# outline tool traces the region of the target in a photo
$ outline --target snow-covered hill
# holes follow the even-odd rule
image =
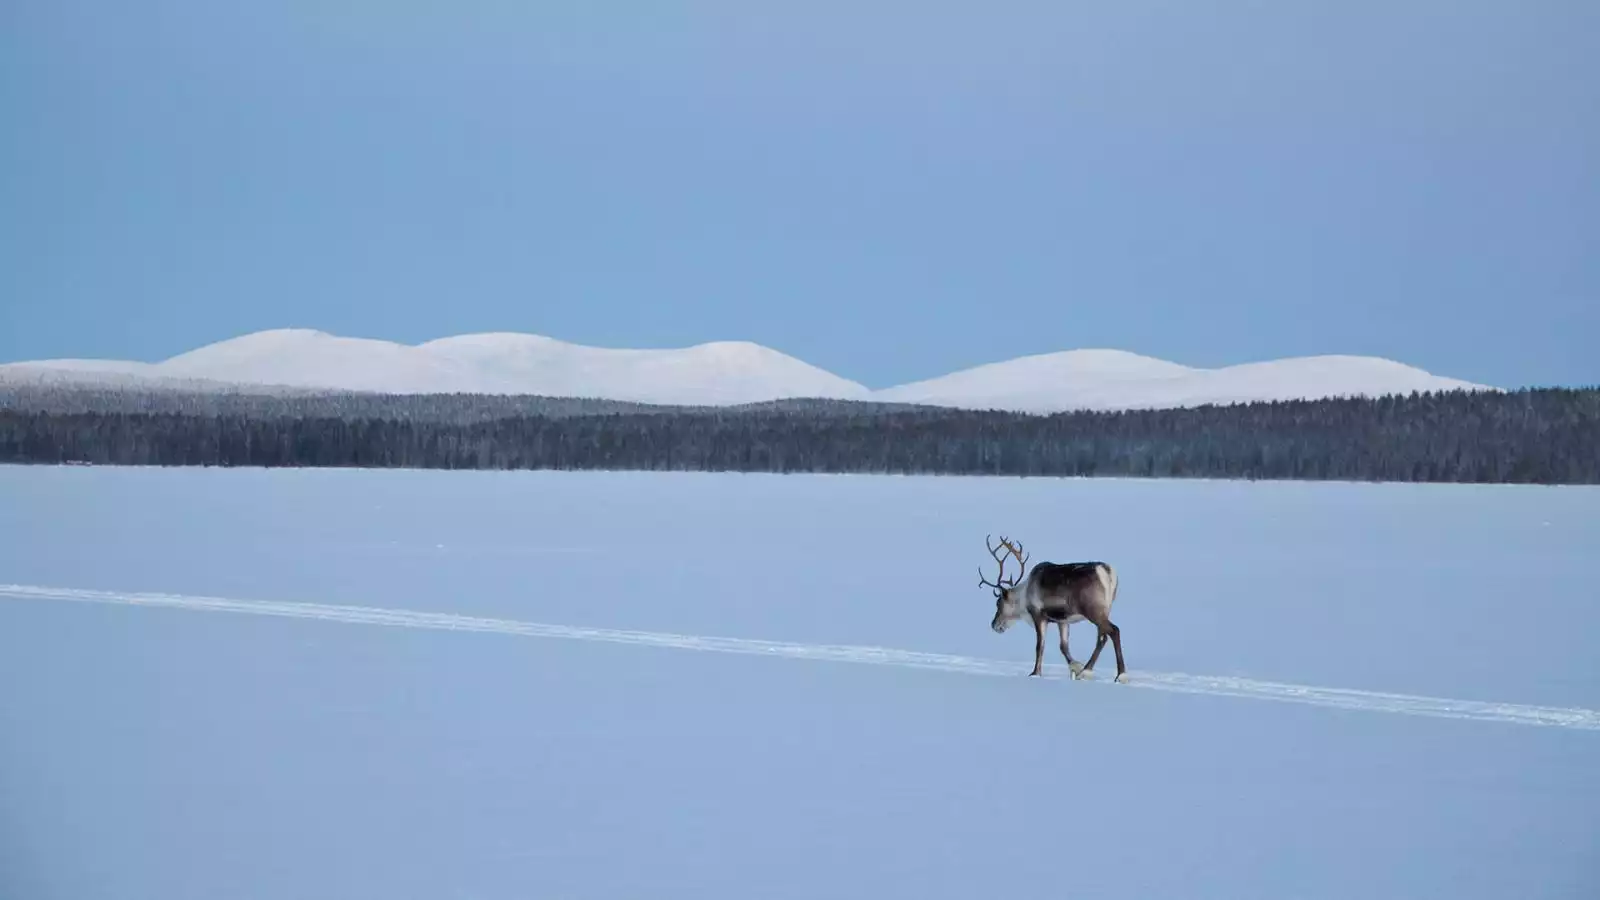
[[[1190,367],[1116,350],[1077,350],[1026,357],[972,368],[944,376],[875,392],[875,400],[973,408],[1042,412],[1078,409],[1164,408],[1240,402],[1347,396],[1376,396],[1417,391],[1491,388],[1435,374],[1382,358],[1338,355],[1292,358],[1209,369]]]
[[[1075,350],[1024,357],[876,391],[761,345],[745,342],[717,342],[676,349],[612,349],[578,345],[536,335],[505,333],[461,335],[415,345],[337,336],[314,330],[285,329],[259,332],[209,345],[156,363],[97,360],[54,360],[0,365],[0,384],[24,382],[127,384],[220,390],[244,387],[404,393],[526,394],[688,405],[726,405],[792,398],[830,398],[1038,412],[1078,409],[1173,407],[1201,404],[1487,388],[1380,358],[1351,356],[1293,358],[1210,369],[1194,368],[1118,350]]]
[[[451,337],[414,346],[378,340],[341,337],[314,330],[288,329],[259,332],[203,347],[158,363],[56,360],[0,366],[0,381],[74,381],[127,384],[156,378],[167,384],[256,385],[395,393],[482,393],[585,397],[661,404],[724,405],[796,397],[866,399],[869,389],[768,348],[745,342],[714,342],[680,349],[642,350],[587,347],[530,334],[480,334]]]

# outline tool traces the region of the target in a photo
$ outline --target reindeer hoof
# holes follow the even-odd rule
[[[1093,671],[1085,668],[1079,668],[1073,672],[1072,676],[1074,680],[1088,680],[1093,678]]]
[[[1116,682],[1122,684],[1129,684],[1129,677],[1126,672],[1118,674],[1115,679]]]
[[[1068,664],[1074,678],[1076,678],[1084,669],[1084,665],[1082,662],[1074,661]]]

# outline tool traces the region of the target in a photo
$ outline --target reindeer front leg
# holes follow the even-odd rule
[[[1034,616],[1033,621],[1036,634],[1036,649],[1034,666],[1029,676],[1042,676],[1042,662],[1044,653],[1046,622],[1042,617]]]
[[[1084,668],[1083,664],[1073,659],[1070,652],[1069,641],[1069,625],[1064,618],[1058,622],[1058,627],[1060,639],[1060,650],[1066,660],[1068,667],[1075,678]]]

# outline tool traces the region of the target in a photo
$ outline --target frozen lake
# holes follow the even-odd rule
[[[1219,898],[1600,896],[1600,490],[1587,488],[665,474],[0,468],[0,896],[23,898],[959,897],[1044,895]],[[1133,684],[1118,686],[1109,645],[1091,683],[1067,681],[1051,632],[1048,679],[1030,679],[1032,630],[991,633],[992,597],[976,584],[987,532],[1021,539],[1035,561],[1107,559],[1122,576],[1116,610]],[[1094,628],[1074,626],[1074,655],[1088,656]]]

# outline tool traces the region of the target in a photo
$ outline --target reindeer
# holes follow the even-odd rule
[[[1030,676],[1041,676],[1046,628],[1051,621],[1058,625],[1061,650],[1075,679],[1088,678],[1108,638],[1112,641],[1117,663],[1117,683],[1127,683],[1119,629],[1109,616],[1117,591],[1117,576],[1111,565],[1097,561],[1066,563],[1040,562],[1029,570],[1020,542],[1014,543],[1002,535],[999,547],[991,546],[986,535],[986,547],[1000,565],[996,583],[987,581],[980,566],[980,586],[992,587],[996,600],[996,611],[990,626],[997,633],[1002,633],[1025,614],[1031,619],[1036,634],[1035,661]],[[1097,626],[1097,643],[1087,663],[1079,663],[1072,658],[1068,642],[1069,624],[1087,620]],[[1020,570],[1008,581],[1003,572],[1008,557],[1016,559]]]

